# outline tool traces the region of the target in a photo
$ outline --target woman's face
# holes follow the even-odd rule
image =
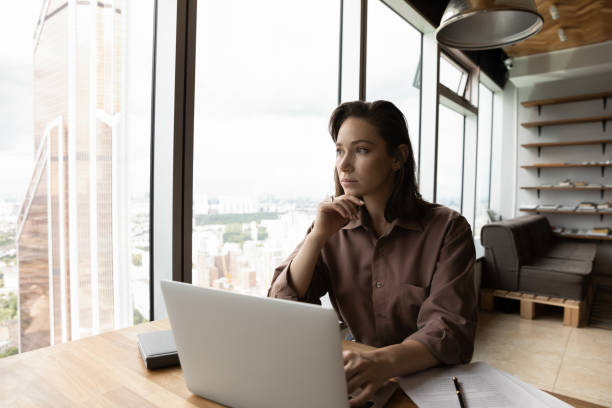
[[[341,185],[346,193],[359,197],[372,196],[380,194],[387,195],[391,193],[393,182],[393,175],[396,164],[394,159],[387,152],[386,143],[375,128],[363,119],[350,117],[343,122],[339,130],[336,145],[336,168]]]

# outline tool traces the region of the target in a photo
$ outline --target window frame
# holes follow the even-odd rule
[[[475,204],[477,163],[466,165],[466,141],[472,138],[475,142],[474,148],[477,159],[478,147],[478,88],[480,73],[480,68],[468,58],[465,54],[458,50],[438,45],[438,51],[437,94],[439,103],[436,109],[436,129],[434,177],[434,202],[437,202],[439,139],[439,108],[440,104],[464,116],[463,129],[462,151],[460,212],[468,220],[473,230],[475,219]],[[440,62],[443,58],[457,67],[468,75],[465,88],[462,95],[455,92],[440,82]],[[468,170],[475,177],[465,177]]]

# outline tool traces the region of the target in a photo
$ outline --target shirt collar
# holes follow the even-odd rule
[[[392,221],[390,231],[397,226],[405,229],[410,230],[423,231],[423,227],[420,221],[416,218],[398,217]],[[367,229],[370,224],[370,220],[369,215],[365,207],[360,207],[361,215],[358,219],[354,220],[350,220],[342,229],[346,230],[355,229],[359,227],[363,227]]]

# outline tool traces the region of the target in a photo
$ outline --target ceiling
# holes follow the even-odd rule
[[[544,19],[544,27],[539,33],[528,39],[517,44],[503,48],[510,57],[518,57],[593,44],[612,40],[612,0],[535,0],[538,10]],[[556,7],[560,16],[556,20],[552,19],[550,8],[553,3]],[[561,42],[558,31],[562,27],[567,41]]]

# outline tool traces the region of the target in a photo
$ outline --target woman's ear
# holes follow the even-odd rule
[[[394,161],[392,167],[393,170],[396,171],[402,168],[404,165],[407,159],[409,150],[408,146],[405,144],[401,144],[397,146],[396,152],[394,156]]]

